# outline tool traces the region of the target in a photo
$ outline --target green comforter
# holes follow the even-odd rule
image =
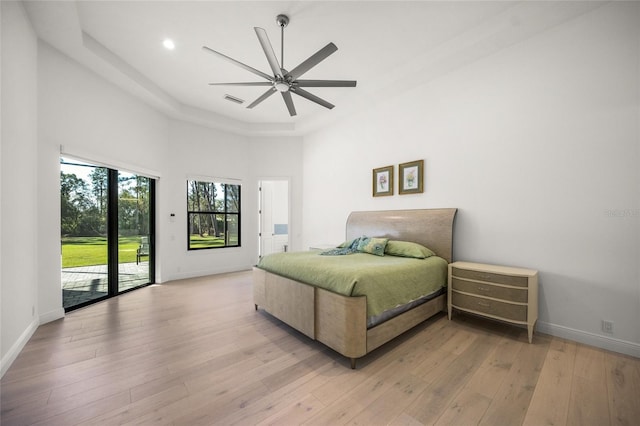
[[[275,253],[262,258],[256,267],[297,281],[315,286],[347,296],[367,296],[367,317],[379,315],[385,311],[432,293],[446,286],[447,272],[447,261],[437,256],[420,259],[391,256],[379,256],[363,253],[357,253],[344,256],[322,256],[319,251]]]

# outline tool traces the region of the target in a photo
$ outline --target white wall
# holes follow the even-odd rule
[[[39,231],[38,247],[40,260],[39,277],[40,322],[46,322],[63,316],[60,275],[60,211],[59,162],[61,146],[66,154],[116,168],[157,176],[162,174],[168,152],[167,121],[164,116],[109,83],[45,43],[40,42],[38,52],[38,87],[39,137],[38,152],[39,182],[38,191],[40,203],[48,207],[38,215]]]
[[[169,187],[165,194],[170,212],[161,212],[157,217],[157,223],[162,231],[161,238],[165,241],[160,256],[167,262],[165,270],[170,279],[183,278],[246,269],[251,267],[255,245],[252,245],[250,235],[255,234],[255,225],[250,212],[255,210],[255,189],[251,178],[249,163],[247,157],[249,146],[247,138],[179,121],[172,120],[169,127],[170,157],[166,183]],[[188,178],[201,178],[214,178],[241,185],[241,206],[243,214],[241,221],[241,247],[221,250],[187,250],[187,217],[186,213],[187,199],[186,194]],[[175,222],[169,222],[170,213],[175,213]]]
[[[345,218],[351,210],[459,207],[455,232],[454,259],[531,267],[540,270],[540,318],[537,330],[640,356],[640,184],[639,75],[640,5],[615,2],[434,80],[417,86],[336,125],[305,138],[303,212],[306,244],[343,241]],[[397,164],[424,158],[426,167],[425,193],[375,198],[371,197],[371,169],[392,164]],[[614,335],[601,332],[601,319],[614,321]]]
[[[287,179],[289,183],[290,204],[289,221],[289,251],[303,250],[302,237],[303,233],[302,214],[303,169],[302,165],[303,149],[303,139],[299,137],[264,137],[262,138],[250,138],[251,145],[250,156],[251,167],[256,181],[263,180]]]
[[[37,287],[38,283],[38,209],[42,207],[37,198],[37,39],[21,5],[15,2],[1,2],[2,60],[1,85],[2,89],[1,105],[1,183],[0,250],[2,254],[0,272],[1,312],[0,341],[1,371],[3,375],[38,325],[35,314],[38,307]]]
[[[298,138],[250,138],[171,119],[169,127],[169,159],[166,176],[162,181],[162,186],[166,185],[157,218],[158,239],[163,242],[157,256],[163,259],[163,281],[249,269],[257,261],[258,247],[258,181],[266,177],[287,177],[293,186],[292,199],[293,223],[300,229],[301,199],[300,192],[301,184],[302,140]],[[188,178],[214,178],[241,184],[241,206],[242,210],[241,247],[221,250],[187,250],[186,184]],[[170,220],[172,212],[175,216],[174,222]]]

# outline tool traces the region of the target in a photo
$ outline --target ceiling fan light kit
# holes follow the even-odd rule
[[[290,115],[294,117],[297,113],[291,95],[293,93],[331,110],[334,105],[306,91],[301,87],[355,87],[357,83],[355,80],[299,80],[301,76],[337,50],[337,46],[331,42],[290,71],[284,69],[284,29],[289,23],[289,17],[280,13],[276,18],[276,23],[281,27],[281,58],[279,63],[265,30],[259,27],[253,27],[272,71],[272,76],[240,62],[206,46],[201,47],[207,52],[211,53],[263,78],[268,81],[260,82],[216,83],[209,83],[209,85],[254,86],[269,86],[268,90],[246,107],[251,109],[275,93],[280,92]]]

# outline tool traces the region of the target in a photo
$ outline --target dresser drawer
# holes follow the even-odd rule
[[[502,318],[513,321],[527,322],[527,305],[522,305],[514,304],[462,294],[452,290],[452,298],[451,302],[453,306],[457,308],[470,310]]]
[[[483,272],[453,267],[452,270],[452,275],[456,277],[501,284],[523,287],[527,287],[528,283],[528,277],[524,276],[505,275],[488,272]]]
[[[516,302],[527,303],[528,301],[528,292],[527,288],[520,288],[502,287],[500,286],[472,281],[467,281],[452,277],[452,289],[483,296]]]

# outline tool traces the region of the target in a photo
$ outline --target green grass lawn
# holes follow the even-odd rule
[[[62,268],[107,264],[107,242],[106,237],[62,237]],[[136,236],[130,237],[119,237],[119,263],[128,263],[136,261],[136,253],[140,243],[140,237]]]
[[[224,238],[220,237],[210,236],[201,236],[197,234],[191,234],[190,237],[190,249],[206,248],[215,247],[220,247],[224,246]]]
[[[106,237],[62,237],[62,267],[65,268],[96,265],[107,264],[107,241]],[[140,237],[136,236],[130,237],[119,237],[119,263],[130,263],[136,261],[136,254],[137,250],[140,245]],[[210,236],[202,237],[198,235],[191,235],[191,248],[201,248],[220,247],[224,246],[224,238]],[[231,244],[238,243],[232,239]],[[143,258],[148,260],[148,256]]]

